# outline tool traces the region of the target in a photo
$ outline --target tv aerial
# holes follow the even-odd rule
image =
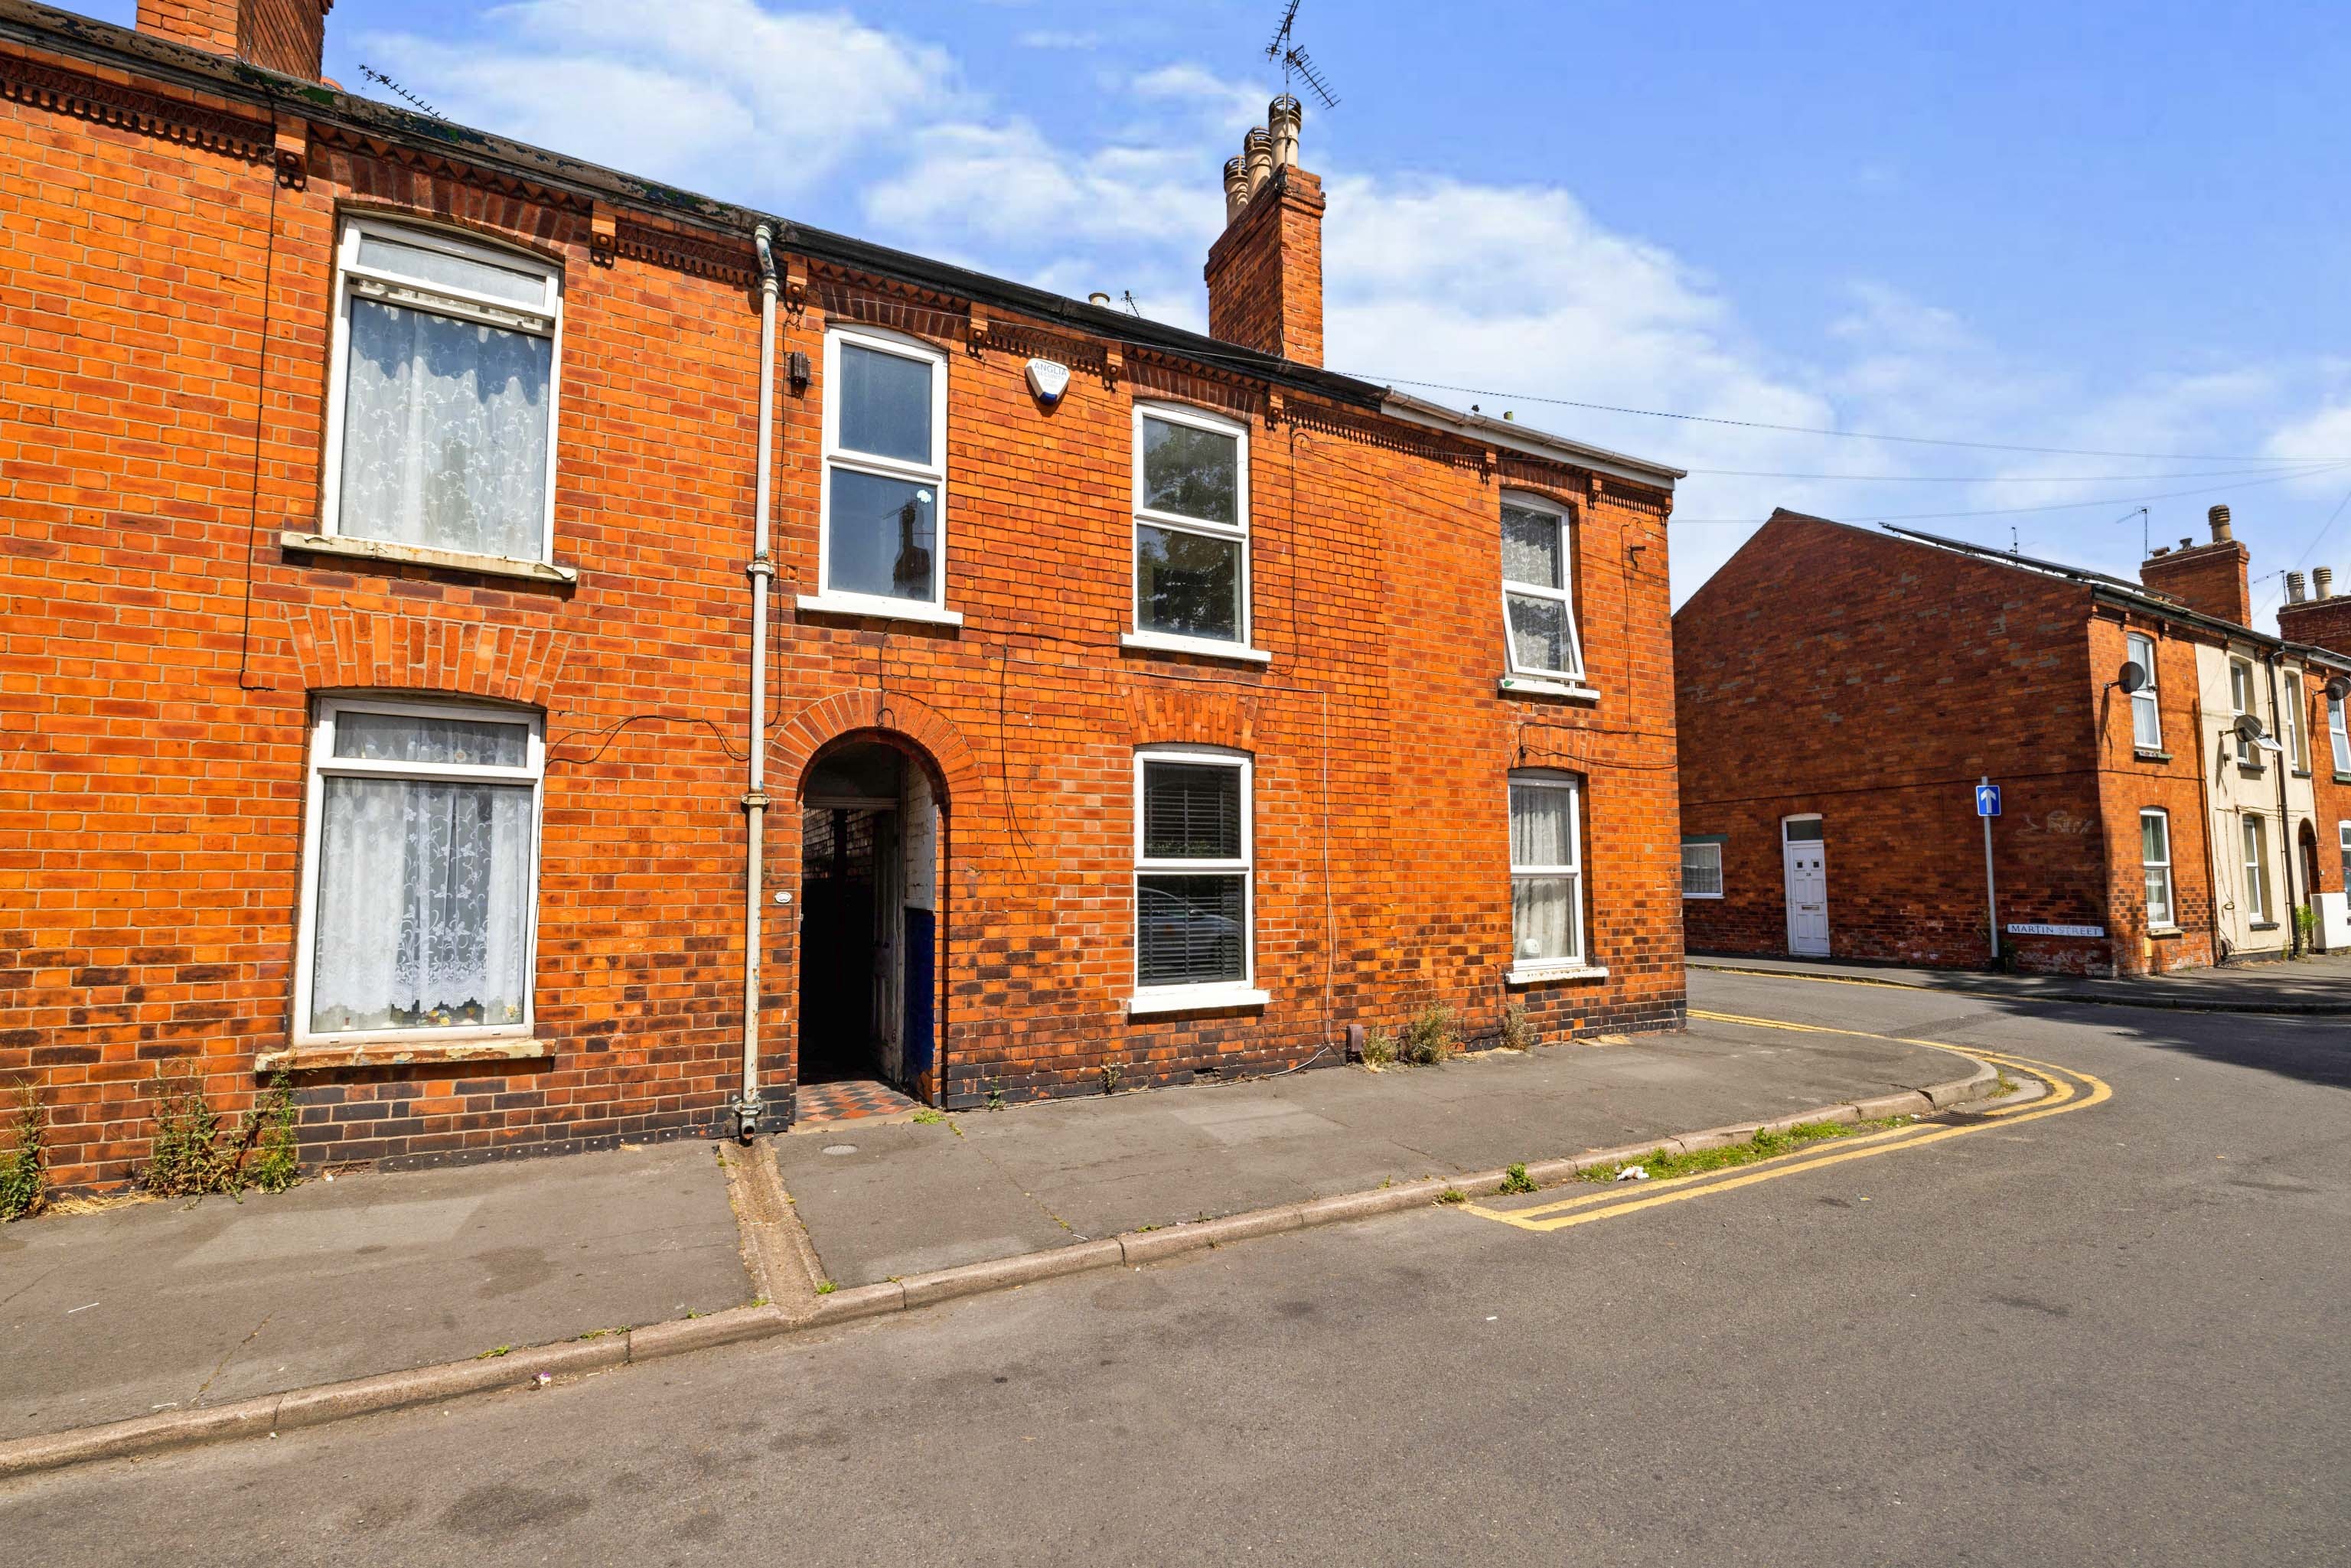
[[[1294,82],[1304,84],[1326,109],[1335,108],[1339,102],[1326,76],[1317,68],[1295,37],[1294,26],[1301,0],[1288,0],[1279,25],[1264,51],[1267,60],[1278,62],[1282,68],[1284,92],[1289,94]]]

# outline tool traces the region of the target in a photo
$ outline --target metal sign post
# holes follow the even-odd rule
[[[1975,789],[1977,812],[1982,822],[1986,874],[1988,921],[1991,957],[1995,965],[2000,960],[2001,951],[1992,847],[1991,821],[2001,811],[2001,790],[1984,775]]]

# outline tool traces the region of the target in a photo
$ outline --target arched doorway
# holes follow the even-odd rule
[[[802,1085],[870,1081],[890,1085],[927,1103],[935,1100],[941,821],[945,800],[927,758],[900,737],[868,731],[836,743],[810,763],[801,781],[801,892],[799,927],[798,1082]]]
[[[2319,841],[2313,823],[2306,820],[2301,823],[2298,837],[2302,865],[2301,895],[2304,902],[2313,902],[2321,881]]]

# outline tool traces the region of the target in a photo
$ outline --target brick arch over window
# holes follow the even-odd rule
[[[546,708],[569,652],[569,635],[550,629],[371,613],[355,610],[315,608],[288,620],[290,649],[304,686],[311,690],[388,689],[477,696]]]
[[[1256,695],[1234,689],[1171,689],[1137,685],[1129,696],[1134,745],[1165,744],[1212,745],[1246,752],[1256,751]]]
[[[769,758],[780,780],[790,780],[795,790],[810,762],[832,741],[859,731],[893,731],[920,746],[940,770],[950,804],[967,809],[978,799],[984,776],[976,755],[953,724],[933,708],[908,695],[862,689],[841,693],[810,705],[769,739]]]

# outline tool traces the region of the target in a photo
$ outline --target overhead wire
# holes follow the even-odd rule
[[[1344,372],[1359,380],[1481,397],[1687,423],[1846,439],[1978,450],[2019,452],[2050,455],[2092,456],[2155,461],[2198,461],[2255,465],[2309,462],[2336,464],[2337,457],[2287,458],[2275,454],[2255,456],[2058,447],[1967,439],[1864,432],[1702,415],[1359,372]]]

